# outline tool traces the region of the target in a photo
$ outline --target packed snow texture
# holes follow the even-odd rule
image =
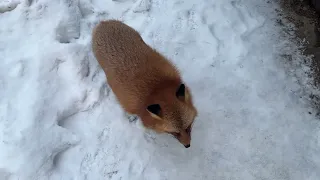
[[[299,64],[305,60],[295,43],[286,34],[277,22],[276,10],[278,6],[272,1],[254,0],[71,0],[1,0],[0,5],[0,125],[0,178],[8,180],[57,180],[84,179],[101,180],[228,180],[318,180],[320,176],[320,122],[314,116],[313,111],[304,95],[306,90],[308,66],[299,65],[297,69],[290,69],[290,64]],[[106,19],[116,19],[121,20],[139,31],[146,42],[173,61],[181,71],[184,80],[191,88],[199,115],[196,120],[193,130],[191,148],[186,149],[168,134],[157,134],[143,128],[139,120],[130,123],[107,84],[105,75],[91,52],[91,30],[98,22]]]

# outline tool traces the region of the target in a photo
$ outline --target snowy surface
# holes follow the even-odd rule
[[[280,27],[276,13],[277,5],[271,1],[258,0],[83,0],[0,0],[0,180],[23,180],[72,180],[218,180],[318,180],[320,176],[320,121],[314,117],[314,113],[308,104],[307,92],[313,91],[308,85],[309,80],[305,74],[310,69],[300,63],[307,60],[299,51],[297,43],[291,40],[292,34]],[[171,59],[181,70],[183,77],[192,90],[199,115],[194,126],[191,148],[186,149],[169,135],[158,135],[144,129],[139,121],[132,123],[128,121],[107,84],[105,76],[91,52],[91,30],[99,20],[112,18],[122,20],[139,31],[145,41]]]

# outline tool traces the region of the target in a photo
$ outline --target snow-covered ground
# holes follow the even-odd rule
[[[312,91],[306,73],[309,67],[300,64],[308,59],[301,55],[298,44],[290,39],[292,34],[281,27],[276,14],[277,4],[272,1],[256,0],[72,0],[0,0],[0,179],[11,180],[101,180],[109,179],[116,180],[262,180],[320,180],[320,121],[314,117],[314,113],[307,100],[308,92]],[[139,31],[146,42],[172,60],[181,71],[184,79],[191,88],[199,115],[194,126],[191,148],[186,149],[169,135],[159,135],[144,129],[139,121],[132,123],[128,121],[107,84],[105,76],[91,52],[91,30],[101,19],[112,19],[122,20]]]

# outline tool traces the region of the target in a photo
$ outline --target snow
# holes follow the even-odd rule
[[[302,55],[299,42],[294,42],[290,23],[283,27],[276,22],[279,18],[276,13],[278,6],[274,1],[252,0],[178,0],[174,1],[158,0],[63,0],[59,1],[45,0],[1,0],[0,5],[0,55],[2,62],[0,66],[0,179],[10,180],[23,179],[34,180],[59,179],[163,180],[209,180],[216,179],[251,180],[256,179],[289,180],[317,180],[320,176],[320,124],[309,102],[308,93],[315,91],[309,83],[312,79],[307,76],[309,58]],[[155,133],[143,128],[139,120],[130,123],[118,103],[113,93],[107,85],[105,76],[91,52],[91,29],[102,19],[119,19],[138,30],[146,42],[172,60],[181,71],[184,79],[192,91],[199,114],[193,129],[191,148],[186,149],[169,135]]]

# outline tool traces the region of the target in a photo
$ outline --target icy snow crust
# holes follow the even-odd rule
[[[307,80],[304,76],[307,66],[302,66],[296,70],[285,69],[286,57],[291,56],[293,61],[298,64],[303,61],[297,50],[297,45],[288,40],[276,22],[275,9],[277,5],[269,1],[259,0],[82,0],[36,0],[16,1],[5,0],[0,3],[0,109],[0,178],[11,180],[61,180],[101,180],[109,179],[116,180],[249,180],[318,180],[320,176],[320,123],[312,113],[302,94]],[[181,70],[183,77],[192,90],[199,115],[194,126],[191,148],[186,149],[169,135],[159,135],[143,129],[139,120],[131,124],[124,114],[107,84],[105,76],[91,52],[91,31],[95,24],[104,19],[119,19],[138,30],[146,42],[172,60]],[[287,75],[289,71],[295,73],[296,77]]]

